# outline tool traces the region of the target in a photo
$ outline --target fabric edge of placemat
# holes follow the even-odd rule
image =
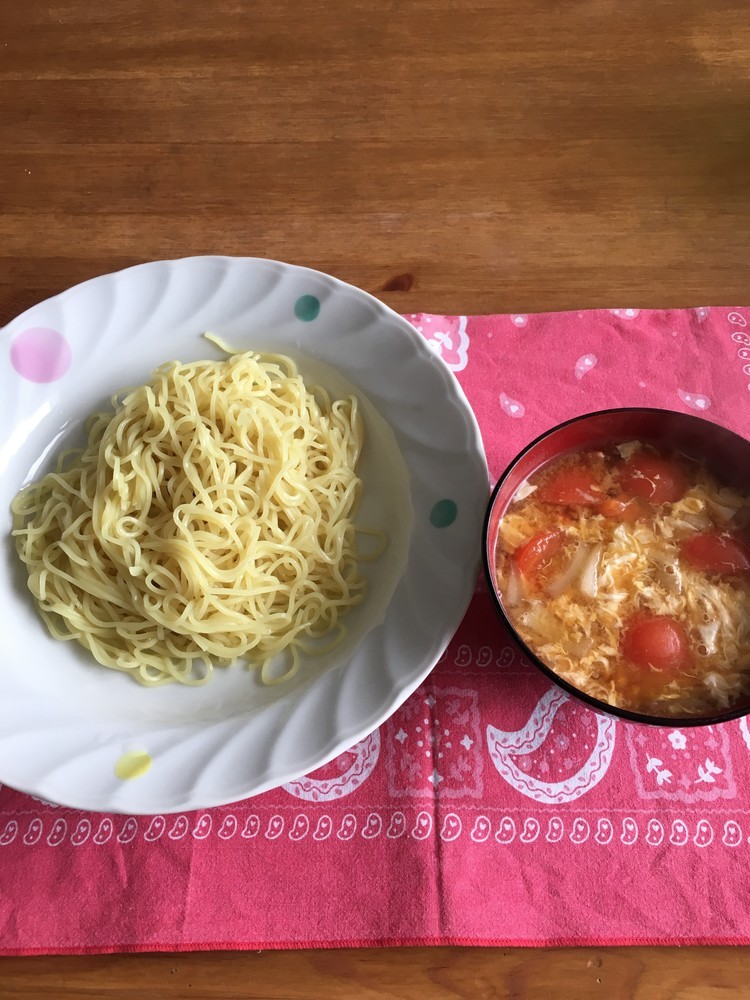
[[[325,940],[266,942],[194,942],[97,946],[70,948],[63,947],[14,949],[0,949],[0,958],[25,957],[132,954],[151,953],[155,954],[203,952],[297,951],[309,949],[328,950],[426,947],[531,948],[674,947],[750,947],[750,936],[739,937],[697,936],[677,937],[668,941],[657,937],[562,937],[529,939],[496,938],[481,939],[454,937],[416,937],[400,938]]]

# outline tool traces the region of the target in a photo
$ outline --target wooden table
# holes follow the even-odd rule
[[[629,0],[485,0],[379,0],[246,0],[8,0],[0,5],[0,325],[31,304],[88,277],[149,259],[208,253],[268,256],[310,265],[361,285],[400,311],[521,312],[591,306],[665,306],[748,303],[750,282],[750,117],[750,25],[744,0]],[[444,949],[17,959],[0,960],[0,997],[117,997],[546,997],[701,998],[749,995],[750,955],[744,950],[603,949],[518,951]]]

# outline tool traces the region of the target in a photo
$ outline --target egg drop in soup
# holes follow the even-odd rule
[[[701,462],[639,442],[629,442],[609,448],[576,452],[552,461],[519,487],[500,523],[496,555],[497,581],[507,616],[526,645],[557,675],[585,693],[615,707],[654,716],[683,717],[714,715],[750,699],[750,498],[720,483]]]

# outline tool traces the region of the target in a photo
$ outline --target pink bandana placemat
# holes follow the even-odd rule
[[[446,943],[508,945],[750,943],[750,731],[744,720],[715,728],[659,730],[617,722],[577,705],[523,661],[496,619],[481,583],[464,623],[429,680],[379,730],[314,774],[256,798],[202,813],[147,817],[102,816],[56,807],[6,788],[0,789],[0,954]],[[680,311],[618,310],[468,318],[413,315],[408,317],[455,371],[479,419],[493,478],[524,445],[556,422],[587,411],[620,405],[650,405],[700,413],[747,436],[750,432],[750,309],[700,308]]]

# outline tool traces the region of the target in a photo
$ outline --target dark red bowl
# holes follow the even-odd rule
[[[750,701],[709,717],[661,717],[624,710],[589,696],[561,678],[530,649],[517,633],[504,609],[496,578],[495,552],[500,521],[519,485],[552,460],[572,451],[637,440],[680,451],[704,462],[712,473],[724,484],[746,493],[750,492],[750,441],[718,425],[699,417],[673,411],[650,408],[620,408],[590,413],[563,423],[546,432],[526,447],[511,463],[499,479],[492,493],[485,520],[483,538],[483,555],[485,574],[497,613],[522,651],[546,676],[567,693],[597,711],[634,722],[658,726],[678,727],[713,725],[750,715]]]

